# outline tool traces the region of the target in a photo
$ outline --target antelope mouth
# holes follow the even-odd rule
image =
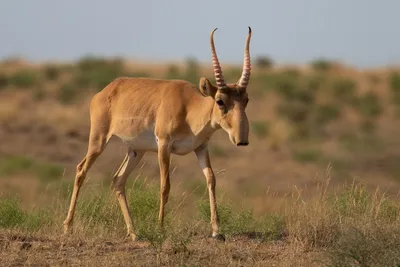
[[[250,143],[246,141],[242,141],[240,142],[239,142],[235,145],[240,146],[246,146]]]

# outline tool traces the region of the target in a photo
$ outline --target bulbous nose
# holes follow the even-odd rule
[[[247,141],[240,141],[242,142],[238,142],[237,145],[238,146],[246,146],[250,143]]]

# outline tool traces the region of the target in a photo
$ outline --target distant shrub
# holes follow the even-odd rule
[[[297,87],[297,83],[292,77],[285,75],[280,75],[276,81],[276,92],[282,96],[287,100],[290,100],[294,98],[298,89]]]
[[[54,65],[47,65],[44,69],[44,74],[46,78],[47,79],[53,81],[57,80],[59,77],[61,73],[61,69]]]
[[[255,58],[255,64],[258,68],[263,69],[267,69],[272,67],[274,63],[272,59],[270,57],[264,56],[259,56]]]
[[[378,96],[373,92],[369,92],[356,99],[355,103],[358,110],[361,114],[362,115],[368,118],[374,118],[378,116],[382,113],[383,108],[381,104]]]
[[[9,77],[5,74],[4,73],[0,73],[0,90],[3,89],[4,89],[9,86]]]
[[[337,79],[339,80],[334,81],[332,85],[332,91],[333,95],[338,99],[336,100],[347,102],[345,103],[350,103],[354,100],[356,91],[356,84],[353,80],[349,79]]]
[[[316,119],[317,123],[327,123],[340,117],[340,108],[338,105],[330,104],[324,104],[318,106],[316,112]]]
[[[36,162],[29,158],[22,156],[9,156],[0,160],[0,176],[12,175],[16,173],[23,172],[29,172],[35,175],[40,179],[44,181],[48,181],[48,180],[60,178],[64,170],[59,165],[51,164],[43,162]]]
[[[396,110],[397,116],[400,116],[400,74],[395,72],[393,72],[390,76],[390,82],[391,96],[391,100],[394,105],[396,105]]]
[[[24,171],[29,169],[34,165],[33,161],[25,157],[21,156],[9,156],[11,157],[6,157],[1,159],[0,162],[0,175],[9,175],[13,174],[18,171]]]
[[[311,64],[312,68],[316,71],[327,71],[331,69],[333,65],[334,64],[330,61],[326,59],[317,59],[311,62]]]
[[[278,106],[278,113],[282,116],[286,117],[290,121],[293,123],[303,122],[307,119],[310,112],[310,106],[306,104],[298,102],[293,102],[295,103],[283,103]]]
[[[393,93],[400,93],[400,73],[395,73],[395,72],[391,74],[390,79],[390,86]]]
[[[376,130],[376,124],[373,120],[369,119],[363,119],[360,123],[360,130],[364,132],[365,133],[370,134],[375,132]]]
[[[305,88],[309,90],[315,92],[319,91],[323,86],[325,81],[325,77],[321,75],[314,75],[312,76],[306,77],[306,83]]]
[[[181,75],[180,71],[178,66],[173,64],[170,64],[168,67],[165,75],[166,79],[180,79]]]
[[[39,179],[43,182],[48,182],[53,180],[54,179],[61,177],[63,173],[63,169],[62,167],[58,165],[48,164],[40,163],[42,164],[37,164],[35,168],[36,169],[35,171]]]
[[[32,93],[32,96],[35,101],[39,101],[44,99],[46,96],[46,91],[41,88],[35,88]]]
[[[86,56],[78,61],[77,66],[78,69],[74,76],[74,82],[80,87],[88,88],[90,87],[96,90],[101,90],[108,84],[113,80],[125,74],[124,69],[123,61],[118,59],[112,60],[108,60],[91,56]]]
[[[305,104],[313,104],[315,101],[315,96],[314,92],[310,90],[306,90],[302,89],[298,88],[300,89],[297,89],[294,95],[296,101],[298,101]]]
[[[20,70],[18,71],[10,77],[10,83],[15,86],[18,87],[22,88],[31,87],[37,84],[39,78],[36,72],[31,70],[26,69],[24,70]]]
[[[289,68],[284,69],[281,74],[282,75],[287,78],[295,80],[301,76],[301,74],[299,70],[293,67],[289,67]]]
[[[257,137],[262,138],[266,136],[268,132],[268,123],[264,121],[255,121],[251,122],[252,131],[254,132]]]
[[[77,87],[71,84],[63,84],[59,89],[57,97],[59,101],[63,104],[69,104],[74,102],[77,96],[78,91]]]
[[[197,84],[200,77],[199,76],[199,65],[197,59],[193,58],[194,57],[190,57],[186,59],[186,68],[184,76],[184,79],[194,84]]]

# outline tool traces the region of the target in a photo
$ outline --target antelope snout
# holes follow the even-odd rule
[[[241,141],[236,144],[238,146],[246,146],[250,143],[247,141]]]

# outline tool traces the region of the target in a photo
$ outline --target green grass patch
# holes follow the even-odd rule
[[[8,197],[0,196],[0,228],[7,229],[18,229],[23,230],[29,232],[35,232],[41,228],[45,228],[49,226],[53,223],[53,213],[49,210],[42,210],[38,209],[28,212],[21,209],[19,199],[15,197]]]
[[[26,173],[33,174],[37,177],[43,182],[48,182],[57,179],[61,178],[63,173],[63,169],[61,166],[33,160],[29,158],[22,156],[10,156],[6,157],[0,158],[0,176],[8,176],[16,174],[25,172]]]

